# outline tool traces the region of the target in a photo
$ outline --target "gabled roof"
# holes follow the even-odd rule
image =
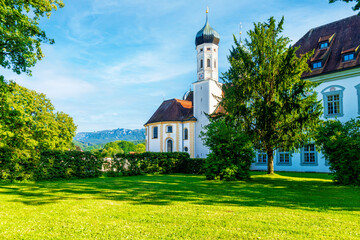
[[[193,113],[193,105],[192,101],[187,100],[171,99],[163,102],[160,106],[152,116],[147,122],[145,125],[152,123],[160,122],[173,121],[196,121],[196,118],[194,118]]]
[[[360,67],[359,54],[358,48],[360,44],[360,16],[356,15],[312,29],[305,34],[293,47],[301,46],[297,52],[298,55],[304,54],[310,51],[315,50],[313,57],[309,61],[310,67],[312,62],[317,61],[322,61],[322,68],[312,70],[312,72],[303,73],[303,77],[311,77],[331,72],[344,70],[356,67]],[[355,60],[346,62],[342,62],[342,54],[352,51],[355,51]],[[329,41],[329,47],[325,49],[319,49],[319,42]]]

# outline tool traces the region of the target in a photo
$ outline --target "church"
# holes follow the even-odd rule
[[[208,15],[204,26],[196,35],[195,41],[197,56],[197,80],[193,84],[193,90],[186,93],[182,99],[172,99],[164,101],[144,126],[146,130],[146,150],[153,152],[188,152],[192,158],[205,158],[210,151],[199,136],[204,126],[209,123],[207,115],[215,112],[218,106],[218,99],[221,95],[221,85],[218,81],[218,51],[220,36],[208,23]],[[303,78],[319,83],[315,90],[318,94],[318,98],[324,105],[322,120],[337,119],[341,121],[346,121],[360,116],[360,20],[360,16],[355,15],[344,19],[311,29],[299,40],[295,43],[294,47],[299,46],[298,55],[314,50],[314,54],[308,62],[312,72],[303,73]],[[325,172],[329,172],[329,163],[317,149],[315,143],[310,143],[294,152],[288,152],[280,150],[276,151],[274,157],[274,171]],[[251,170],[267,170],[267,155],[263,152],[257,151]]]
[[[144,126],[146,130],[146,150],[152,152],[188,152],[192,158],[205,158],[210,150],[204,145],[202,140],[199,136],[204,126],[210,123],[206,115],[213,113],[218,105],[218,101],[217,97],[221,97],[221,85],[218,81],[218,51],[220,39],[219,35],[210,25],[208,21],[208,10],[206,13],[206,21],[204,26],[196,35],[195,41],[197,57],[197,81],[192,84],[193,90],[186,92],[182,99],[172,99],[164,101]]]

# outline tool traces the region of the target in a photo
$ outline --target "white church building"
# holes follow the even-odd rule
[[[146,131],[146,150],[152,152],[188,152],[192,158],[198,157],[205,158],[210,151],[199,136],[204,126],[208,124],[207,114],[212,114],[217,108],[218,103],[216,96],[221,97],[221,85],[218,81],[218,50],[220,38],[218,33],[210,26],[207,16],[205,26],[197,33],[195,42],[197,54],[197,81],[193,83],[193,90],[186,93],[182,99],[172,99],[164,101],[145,125]],[[322,119],[338,119],[343,122],[360,116],[360,16],[353,16],[309,30],[293,47],[299,46],[298,55],[314,50],[315,52],[308,64],[313,71],[303,74],[303,78],[319,83],[315,90],[317,91],[319,100],[323,101],[324,111]],[[309,143],[294,153],[277,150],[274,157],[274,171],[282,171],[329,172],[329,166],[326,160],[313,143]],[[255,161],[252,165],[251,170],[267,170],[267,155],[261,152],[257,152]]]

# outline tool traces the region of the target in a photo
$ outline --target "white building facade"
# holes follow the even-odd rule
[[[214,113],[218,105],[218,99],[221,95],[221,85],[218,81],[218,47],[220,38],[218,33],[211,28],[206,17],[205,26],[196,34],[197,68],[197,81],[193,83],[193,90],[186,93],[182,100],[174,99],[164,101],[155,113],[145,125],[146,131],[146,150],[153,152],[169,152],[176,151],[189,153],[192,158],[196,157],[205,158],[210,151],[203,143],[200,134],[208,123],[207,114]],[[346,121],[360,116],[360,59],[359,55],[360,49],[360,16],[353,16],[329,24],[312,29],[299,40],[293,47],[299,46],[298,54],[303,54],[310,51],[315,50],[314,55],[309,62],[312,72],[303,74],[303,78],[319,83],[315,89],[318,94],[318,99],[323,103],[324,109],[323,120],[330,119],[336,119]],[[293,152],[278,150],[274,152],[274,171],[321,172],[329,172],[329,165],[321,152],[316,147],[314,143],[310,143]],[[267,154],[258,151],[251,170],[267,170]]]

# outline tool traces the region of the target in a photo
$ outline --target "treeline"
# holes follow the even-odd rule
[[[75,135],[76,127],[71,117],[63,112],[55,112],[54,107],[49,99],[43,94],[26,88],[12,82],[7,83],[1,75],[0,77],[0,173],[0,178],[26,179],[30,177],[24,175],[23,169],[31,167],[35,162],[39,161],[41,152],[51,150],[57,150],[61,151],[75,149],[72,140]]]
[[[117,141],[106,143],[102,149],[94,149],[90,151],[95,154],[100,156],[113,158],[115,154],[119,154],[138,153],[143,153],[147,150],[144,143],[139,143],[135,145],[133,142],[125,141],[120,141]]]

